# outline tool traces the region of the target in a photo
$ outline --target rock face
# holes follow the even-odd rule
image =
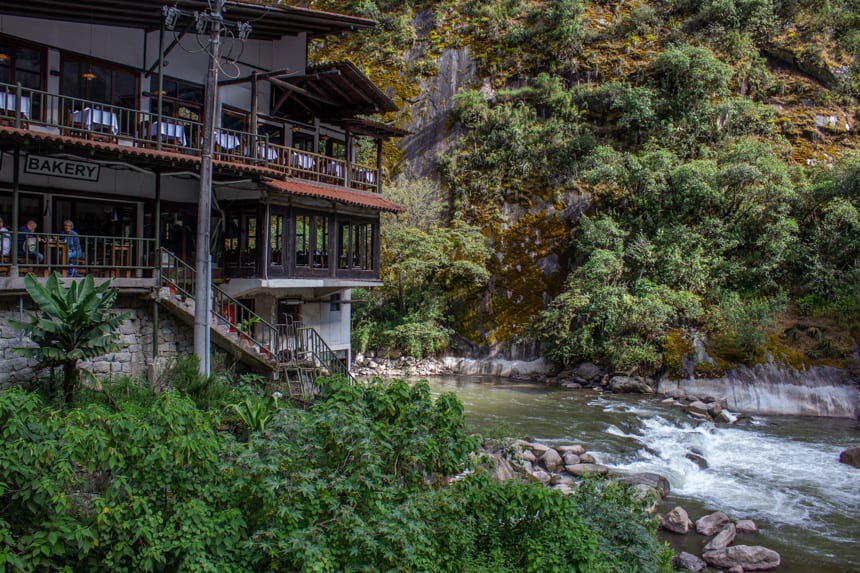
[[[775,569],[780,565],[781,560],[778,553],[765,547],[755,546],[738,545],[712,551],[705,552],[702,557],[710,566],[725,569],[739,566],[745,571],[761,571]]]
[[[714,535],[721,530],[726,524],[730,522],[730,518],[723,512],[715,512],[715,513],[705,516],[695,522],[696,531],[701,535],[709,537]]]
[[[688,533],[692,525],[692,523],[686,511],[682,507],[678,506],[664,516],[661,523],[661,527],[665,530],[683,535]],[[700,569],[695,569],[693,570],[697,571]]]
[[[840,463],[850,465],[856,468],[860,468],[860,447],[845,449],[840,455],[839,459]]]
[[[742,366],[726,374],[723,378],[715,379],[661,380],[658,387],[659,392],[670,395],[680,393],[716,396],[725,396],[729,410],[750,413],[857,418],[860,413],[858,387],[851,382],[850,373],[831,367],[814,367],[801,371],[785,368],[771,361],[751,368]]]

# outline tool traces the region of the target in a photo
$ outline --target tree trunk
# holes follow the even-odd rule
[[[67,360],[63,362],[63,373],[64,377],[63,382],[63,396],[66,404],[70,404],[78,381],[77,360]]]

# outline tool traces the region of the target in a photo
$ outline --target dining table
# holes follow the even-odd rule
[[[232,151],[239,147],[241,143],[240,137],[232,133],[216,129],[214,133],[214,138],[215,144],[223,150]]]
[[[95,109],[87,107],[81,110],[77,110],[72,113],[71,119],[74,126],[79,126],[88,131],[92,131],[110,133],[114,135],[118,134],[119,130],[117,114],[113,112],[96,108]]]
[[[151,123],[150,130],[150,137],[160,137],[162,142],[183,147],[187,147],[187,140],[184,126],[176,123],[166,121],[156,122]]]
[[[8,114],[13,114],[19,111],[25,119],[30,119],[30,98],[26,96],[21,96],[20,101],[20,111],[18,104],[18,98],[17,94],[9,92],[0,92],[0,112],[5,112]]]

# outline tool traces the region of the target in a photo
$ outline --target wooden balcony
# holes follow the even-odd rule
[[[200,156],[203,142],[203,123],[189,119],[168,117],[154,113],[104,104],[0,83],[0,123],[22,129],[51,133],[83,140],[106,142],[122,146],[139,147]],[[381,182],[377,168],[356,163],[271,142],[266,135],[217,128],[213,134],[213,158],[218,161],[262,167],[293,178],[377,193],[381,192]]]
[[[154,278],[157,264],[154,239],[79,235],[71,236],[59,234],[33,233],[26,236],[21,233],[17,244],[11,240],[12,253],[0,257],[0,275],[9,275],[13,264],[17,261],[19,276],[31,273],[39,277],[46,277],[55,271],[64,277],[80,277],[88,275],[101,278],[112,278],[135,279]]]

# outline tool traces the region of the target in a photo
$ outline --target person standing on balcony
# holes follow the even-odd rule
[[[67,258],[69,267],[68,276],[72,277],[79,276],[74,266],[78,264],[83,254],[78,233],[74,229],[74,224],[71,220],[67,219],[63,223],[63,233],[60,237],[60,241],[65,242],[67,247]]]
[[[0,216],[0,256],[7,257],[11,254],[12,235],[10,231],[5,225],[4,219]]]
[[[44,261],[44,256],[40,251],[40,244],[43,240],[35,235],[37,224],[35,220],[29,219],[26,224],[19,229],[19,236],[18,243],[19,254],[27,260],[35,260],[39,265]]]

